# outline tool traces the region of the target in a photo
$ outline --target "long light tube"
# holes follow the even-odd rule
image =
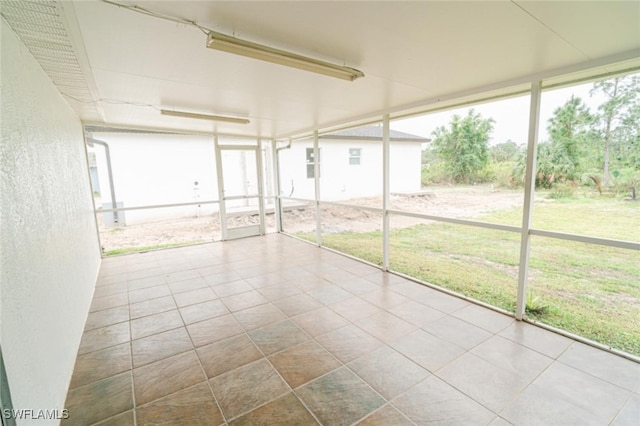
[[[225,116],[212,115],[193,113],[181,111],[166,110],[162,109],[160,114],[169,116],[189,118],[199,119],[232,123],[239,124],[249,124],[251,120],[244,118],[233,117]]]
[[[247,41],[223,34],[212,31],[208,33],[207,43],[207,47],[252,58],[278,64],[296,68],[329,76],[351,81],[364,76],[364,73],[356,69],[348,67],[335,65],[330,63],[303,56]]]

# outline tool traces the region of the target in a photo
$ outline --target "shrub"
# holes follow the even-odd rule
[[[574,197],[575,193],[575,185],[572,183],[558,183],[552,187],[552,190],[548,193],[548,197],[552,199],[563,199],[570,198]]]

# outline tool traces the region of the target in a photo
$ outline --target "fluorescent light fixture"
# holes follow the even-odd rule
[[[180,111],[166,110],[162,109],[160,114],[169,116],[189,118],[199,119],[232,123],[239,124],[249,124],[250,120],[246,118],[242,118],[225,116],[212,115],[193,113]]]
[[[360,71],[349,67],[335,65],[330,63],[303,56],[247,41],[223,34],[212,31],[208,33],[207,46],[209,48],[245,56],[251,58],[287,66],[342,79],[352,81],[365,75]]]

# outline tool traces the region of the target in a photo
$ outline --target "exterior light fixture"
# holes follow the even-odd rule
[[[349,67],[341,66],[273,48],[212,31],[209,31],[207,41],[207,47],[209,48],[240,55],[251,58],[300,69],[350,81],[364,76],[363,72]]]
[[[212,115],[193,113],[180,111],[166,110],[162,109],[161,112],[162,115],[178,117],[199,119],[232,123],[239,124],[249,124],[250,120],[246,118],[242,118],[225,116]]]

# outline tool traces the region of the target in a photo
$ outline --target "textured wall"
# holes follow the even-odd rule
[[[93,137],[109,144],[116,197],[126,207],[178,203],[185,203],[197,201],[194,197],[193,182],[198,181],[200,200],[218,200],[218,195],[213,138],[209,136],[181,135],[94,133]],[[124,212],[126,225],[169,218],[195,216],[196,207],[189,207],[131,211]],[[104,147],[96,144],[94,148],[100,181],[102,202],[111,203]],[[212,214],[218,209],[216,205],[203,205],[200,214]]]
[[[0,319],[0,336],[14,408],[35,409],[49,409],[62,408],[91,299],[100,261],[81,124],[79,120],[42,70],[6,23],[0,19],[1,35],[1,87],[0,202]],[[37,425],[58,424],[54,421],[33,421]]]

